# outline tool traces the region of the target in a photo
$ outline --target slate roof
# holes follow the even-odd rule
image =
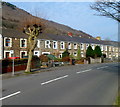
[[[50,40],[61,41],[72,42],[85,43],[90,43],[99,44],[103,44],[101,41],[94,39],[82,37],[74,36],[72,37],[64,35],[60,35],[48,34],[41,34],[41,35],[37,37],[40,39],[46,39]]]
[[[28,38],[28,36],[22,32],[18,30],[11,29],[0,29],[1,30],[2,30],[2,36],[5,37],[18,38]]]
[[[82,43],[86,43],[93,44],[91,43],[96,44],[100,44],[107,45],[118,46],[118,42],[116,42],[110,41],[112,42],[108,41],[110,42],[106,41],[101,41],[103,40],[100,41],[96,39],[84,37],[83,36],[79,37],[80,36],[75,36],[71,37],[66,35],[61,35],[47,34],[43,33],[39,35],[38,38],[41,39],[51,40],[60,41],[73,42]],[[4,29],[6,28],[2,29],[2,36],[4,37],[19,38],[28,38],[28,35],[24,34],[22,31],[13,29]]]

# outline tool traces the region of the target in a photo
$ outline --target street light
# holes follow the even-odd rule
[[[14,53],[12,49],[11,52],[13,58],[11,59],[13,59],[12,68],[12,75],[13,77],[15,73],[14,72]]]

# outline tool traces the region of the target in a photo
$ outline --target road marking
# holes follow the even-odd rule
[[[76,72],[77,74],[90,71],[93,69],[89,69],[87,70]]]
[[[0,98],[0,101],[5,99],[16,95],[21,93],[19,90],[18,92],[11,94],[2,98]]]
[[[107,68],[109,66],[105,66],[103,67],[96,68],[98,69]]]
[[[41,85],[44,85],[49,83],[55,81],[68,77],[68,75],[66,75],[64,76],[50,80],[45,82],[41,83]]]

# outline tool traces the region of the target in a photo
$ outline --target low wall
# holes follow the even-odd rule
[[[17,64],[19,65],[14,65],[14,71],[21,71],[26,69],[27,65],[28,64]],[[12,72],[12,68],[13,70],[12,66],[8,66],[6,67],[2,67],[2,73]],[[40,65],[35,63],[36,62],[32,62],[31,65],[31,67],[32,69],[40,67]]]
[[[25,70],[27,65],[25,64],[23,65],[15,65],[14,67],[14,71],[18,71]],[[6,66],[8,67],[3,67],[2,69],[2,73],[12,72],[12,66]]]
[[[90,58],[90,62],[93,63],[101,63],[101,58],[94,58],[96,59]]]

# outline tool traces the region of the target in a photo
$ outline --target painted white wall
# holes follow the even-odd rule
[[[3,59],[3,38],[1,34],[0,35],[0,59]]]

